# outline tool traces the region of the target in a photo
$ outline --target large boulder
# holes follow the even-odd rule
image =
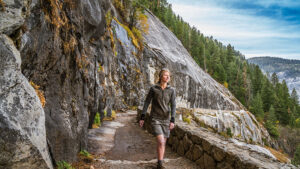
[[[45,115],[40,101],[35,91],[26,78],[22,75],[20,65],[21,67],[21,60],[19,51],[15,47],[12,41],[7,36],[2,34],[0,37],[0,113],[0,168],[53,168],[51,160],[49,155],[46,138],[45,121]]]

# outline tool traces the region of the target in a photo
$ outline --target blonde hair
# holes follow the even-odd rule
[[[169,72],[169,74],[171,74],[169,70],[170,69],[164,68],[163,67],[159,73],[159,78],[158,83],[162,82],[161,81],[161,77],[162,77],[164,72]]]

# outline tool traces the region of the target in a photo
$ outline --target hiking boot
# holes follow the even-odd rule
[[[157,163],[157,169],[166,169],[163,165],[163,163],[160,159]]]

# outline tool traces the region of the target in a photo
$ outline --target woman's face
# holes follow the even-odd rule
[[[168,71],[164,71],[161,78],[161,82],[165,83],[169,82],[170,78],[170,75]]]

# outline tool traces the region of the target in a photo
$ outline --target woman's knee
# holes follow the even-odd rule
[[[161,137],[159,136],[158,135],[157,140],[159,146],[164,146],[166,142],[166,140],[162,135]]]

